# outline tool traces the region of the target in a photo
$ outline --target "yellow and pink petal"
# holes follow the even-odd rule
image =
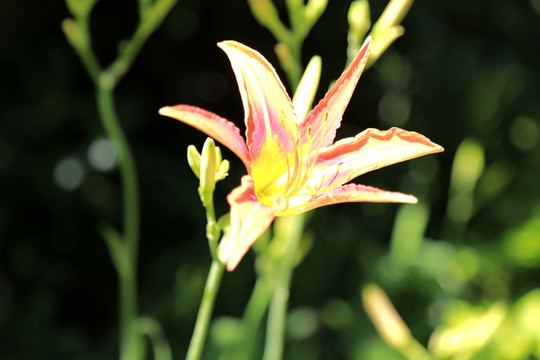
[[[302,206],[295,209],[290,209],[288,215],[307,211],[324,206],[336,204],[340,203],[359,202],[388,203],[415,203],[418,201],[414,196],[397,192],[387,191],[368,186],[355,184],[349,184],[333,188],[322,194],[312,198]]]
[[[419,133],[407,131],[396,127],[385,131],[369,128],[353,138],[343,139],[328,147],[320,150],[311,177],[306,186],[310,188],[326,189],[335,186],[341,185],[365,173],[407,160],[434,153],[442,152],[444,149]]]
[[[225,41],[217,44],[228,56],[237,80],[245,114],[246,132],[247,145],[251,153],[253,161],[257,161],[264,143],[268,141],[278,142],[288,152],[292,151],[298,142],[292,127],[296,122],[296,117],[291,100],[272,65],[258,52],[240,43],[233,41]]]
[[[308,142],[309,138],[313,139],[311,146],[311,150],[315,150],[320,147],[324,147],[333,143],[336,133],[337,128],[339,128],[343,114],[351,98],[367,60],[372,39],[368,37],[352,62],[324,97],[308,115],[305,120],[300,126],[300,133],[304,143]]]
[[[218,251],[220,260],[226,263],[226,267],[228,271],[233,271],[252,245],[264,232],[270,225],[275,217],[275,210],[262,204],[257,198],[254,193],[253,180],[248,174],[242,178],[241,185],[233,190],[227,197],[229,203],[231,207],[230,216],[230,230],[226,237],[223,238]]]
[[[159,110],[159,114],[170,117],[185,123],[201,131],[215,140],[219,142],[228,148],[242,160],[249,172],[251,169],[251,158],[248,149],[244,140],[240,134],[240,130],[231,122],[213,113],[197,107],[186,105],[175,105],[177,106],[164,107]]]

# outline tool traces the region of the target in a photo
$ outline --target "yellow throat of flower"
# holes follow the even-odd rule
[[[303,145],[297,122],[287,122],[280,119],[281,126],[286,130],[292,149],[286,149],[284,145],[280,143],[277,135],[268,134],[260,149],[258,158],[252,165],[251,175],[254,181],[255,193],[259,201],[266,206],[274,208],[278,215],[288,212],[291,198],[301,193],[306,202],[319,191],[309,190],[304,187],[312,174],[322,143],[322,139],[325,132],[327,115],[325,112],[321,127],[315,148],[313,146],[314,140],[311,136],[311,128],[307,129],[305,141]],[[295,201],[294,207],[301,206]]]

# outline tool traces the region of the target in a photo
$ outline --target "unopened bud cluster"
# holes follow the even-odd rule
[[[205,142],[201,153],[198,152],[194,145],[190,145],[188,148],[187,155],[189,166],[200,181],[199,186],[199,193],[203,204],[207,204],[212,198],[216,182],[222,180],[227,176],[230,165],[229,160],[223,160],[220,148],[216,146],[214,140],[209,137]]]

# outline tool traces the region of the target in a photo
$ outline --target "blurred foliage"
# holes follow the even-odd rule
[[[383,289],[415,339],[432,353],[446,359],[517,359],[540,358],[538,266],[540,262],[540,71],[540,6],[538,1],[489,1],[415,2],[402,24],[406,31],[361,79],[337,136],[352,136],[367,127],[397,126],[420,132],[446,148],[446,152],[366,175],[358,182],[417,195],[420,205],[350,204],[316,210],[308,222],[310,249],[292,278],[286,359],[403,359],[401,354],[382,341],[362,308],[361,290],[366,283],[376,283]],[[1,118],[0,129],[0,359],[113,359],[117,352],[117,296],[115,272],[96,228],[99,220],[119,224],[120,192],[114,152],[102,135],[88,78],[59,27],[68,12],[63,2],[3,0],[0,9]],[[197,191],[197,182],[184,158],[187,145],[203,145],[204,135],[156,114],[163,104],[188,103],[212,110],[241,125],[244,114],[229,62],[214,44],[232,38],[257,49],[276,65],[273,39],[251,16],[247,2],[181,1],[144,47],[131,72],[117,89],[118,108],[138,165],[142,192],[142,234],[140,272],[140,312],[159,319],[176,358],[184,357],[210,260],[205,239],[205,219]],[[306,61],[316,54],[322,57],[322,85],[338,77],[346,62],[349,1],[333,1],[312,29],[303,49]],[[241,315],[254,283],[253,257],[248,256],[235,272],[224,275],[206,358],[213,359],[236,338],[235,319]],[[123,1],[99,1],[91,17],[98,57],[106,63],[115,57],[118,40],[129,37],[136,22],[137,4]],[[218,184],[215,195],[217,214],[226,212],[225,196],[239,181],[244,166],[224,149],[224,158],[231,159],[230,176]],[[371,21],[375,20],[386,6],[386,1],[370,1]],[[284,11],[284,1],[274,1],[279,12]],[[455,334],[474,334],[457,340]],[[456,341],[465,342],[457,353]]]

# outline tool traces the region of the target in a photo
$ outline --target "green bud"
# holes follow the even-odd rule
[[[297,70],[294,58],[288,45],[282,42],[280,42],[275,45],[274,49],[279,61],[282,68],[287,73],[295,73],[294,76],[295,78],[299,79],[301,74]]]
[[[208,137],[204,144],[203,149],[201,154],[200,167],[200,188],[201,192],[205,195],[212,194],[215,188],[216,178],[217,163],[216,162],[216,149],[214,140]]]
[[[222,161],[222,156],[220,147],[216,146],[215,149],[216,162],[216,166],[219,167]]]
[[[396,349],[402,349],[407,347],[413,340],[409,329],[400,316],[383,290],[375,284],[367,284],[362,290],[362,296],[363,304],[367,314],[375,326],[378,332],[387,344]]]
[[[380,32],[377,33],[373,38],[372,46],[370,51],[370,55],[367,62],[368,67],[375,63],[378,59],[395,40],[404,34],[405,31],[403,27],[399,25],[396,25],[391,27],[386,28]],[[373,30],[371,34],[374,34]]]
[[[79,26],[74,19],[68,18],[63,21],[61,25],[64,33],[68,41],[75,49],[81,49],[84,45],[84,37],[80,30]]]
[[[379,32],[383,32],[387,29],[395,26],[400,24],[412,5],[413,0],[391,0],[388,4],[383,12],[373,27],[371,33],[374,38],[378,37]]]
[[[200,178],[200,169],[201,157],[199,153],[194,145],[189,145],[187,151],[187,155],[188,163],[193,172],[196,176],[198,178]]]
[[[66,4],[69,10],[74,17],[79,18],[83,17],[87,17],[95,4],[98,0],[66,0]]]
[[[309,21],[311,23],[315,23],[319,18],[322,14],[326,8],[328,3],[328,0],[309,0],[305,7],[304,11],[304,15],[305,19]]]
[[[451,185],[454,191],[459,192],[469,192],[473,191],[478,180],[484,171],[485,159],[484,150],[481,144],[476,140],[468,138],[462,141],[456,152],[452,169],[451,180]]]
[[[284,26],[279,17],[278,11],[271,0],[247,0],[252,13],[256,20],[262,25],[270,30],[277,39],[283,41],[289,37],[290,33],[286,27]]]
[[[322,64],[320,56],[313,56],[306,68],[292,99],[293,106],[300,121],[304,119],[312,108],[313,101],[319,84]]]
[[[222,180],[228,176],[228,171],[230,167],[230,164],[228,160],[223,160],[220,164],[218,169],[216,173],[216,182]]]
[[[369,4],[367,0],[357,0],[352,2],[349,8],[348,15],[348,20],[350,28],[350,31],[358,33],[363,31],[363,34],[359,34],[363,37],[369,28],[371,24],[370,17],[370,11]]]
[[[348,35],[349,49],[352,54],[348,54],[349,58],[354,58],[362,43],[365,37],[365,36],[371,25],[369,4],[367,0],[357,0],[352,2],[348,13],[349,31]]]
[[[81,16],[84,10],[83,9],[84,5],[82,1],[80,0],[65,0],[66,4],[71,14],[77,17]]]

